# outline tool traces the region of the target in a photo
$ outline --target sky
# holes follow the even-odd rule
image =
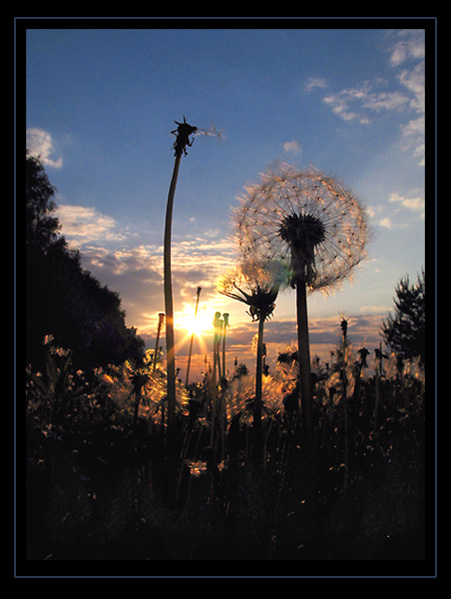
[[[395,19],[387,21],[387,28],[374,28],[372,22],[336,21],[337,27],[293,19],[285,29],[270,19],[253,28],[238,20],[234,29],[219,19],[210,27],[197,20],[175,21],[141,20],[138,29],[125,19],[111,28],[97,28],[94,20],[82,28],[71,28],[70,18],[43,29],[37,19],[26,32],[26,113],[27,147],[32,154],[40,155],[51,183],[56,187],[57,216],[69,245],[80,250],[83,264],[101,283],[120,295],[128,326],[134,326],[149,348],[154,346],[159,313],[163,311],[163,234],[166,203],[174,161],[172,131],[182,119],[206,131],[221,131],[221,135],[196,135],[187,156],[182,156],[175,198],[172,239],[177,364],[183,377],[188,346],[187,321],[194,313],[197,287],[201,287],[198,320],[205,328],[202,338],[194,343],[193,378],[198,377],[212,351],[212,323],[215,311],[230,313],[227,335],[227,370],[233,371],[235,359],[252,367],[257,326],[246,313],[246,306],[217,293],[217,278],[233,265],[236,254],[230,215],[246,185],[258,182],[262,172],[283,162],[302,168],[313,166],[346,182],[366,209],[372,231],[366,260],[355,269],[353,280],[329,297],[313,292],[308,299],[311,353],[327,360],[339,340],[341,317],[348,319],[348,336],[355,347],[379,347],[381,321],[393,307],[394,290],[400,278],[408,274],[413,283],[425,265],[425,21],[402,21],[402,30]],[[294,291],[280,291],[272,319],[264,326],[269,364],[296,339]]]

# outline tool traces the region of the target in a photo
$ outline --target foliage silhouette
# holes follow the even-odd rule
[[[356,354],[349,345],[334,369],[316,364],[314,443],[319,450],[313,455],[302,441],[297,415],[283,408],[283,389],[290,377],[289,360],[281,361],[282,377],[265,377],[265,408],[262,413],[265,464],[258,473],[251,467],[251,415],[245,407],[253,387],[253,377],[244,373],[227,387],[228,424],[225,438],[227,459],[219,461],[215,445],[221,434],[219,430],[214,445],[209,445],[211,416],[202,406],[193,412],[183,401],[174,424],[178,466],[172,474],[178,483],[178,503],[169,503],[165,491],[168,468],[164,438],[167,425],[156,408],[164,391],[164,376],[137,378],[132,368],[97,369],[97,383],[74,369],[67,351],[47,345],[48,367],[41,376],[27,368],[27,557],[34,560],[224,560],[422,560],[425,552],[424,479],[424,381],[421,369],[397,371],[395,355],[385,358],[384,374],[380,376],[379,420],[373,428],[373,410],[375,403],[375,375],[359,373],[359,392],[352,394]],[[343,388],[339,374],[347,372],[349,397],[347,418],[349,441],[347,460],[344,435]],[[141,406],[136,419],[136,390],[141,389]],[[376,361],[367,360],[374,369]]]
[[[38,362],[42,367],[44,357],[42,343],[45,335],[51,334],[58,345],[71,348],[74,364],[81,368],[89,368],[110,363],[120,363],[129,357],[140,360],[143,355],[144,342],[136,335],[136,329],[127,327],[119,295],[101,284],[90,272],[82,268],[80,252],[69,248],[66,239],[59,232],[59,221],[53,214],[55,189],[51,184],[39,159],[28,155],[26,162],[26,362]]]
[[[395,308],[394,313],[388,315],[382,326],[382,336],[389,347],[403,358],[419,357],[424,363],[425,357],[425,276],[423,271],[418,277],[416,284],[410,284],[408,275],[400,280],[395,290],[396,296],[394,300]]]

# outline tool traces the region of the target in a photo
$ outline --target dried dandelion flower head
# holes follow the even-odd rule
[[[253,320],[267,319],[271,317],[280,286],[286,281],[286,274],[284,266],[278,262],[263,263],[249,258],[244,260],[235,268],[231,270],[220,278],[218,284],[218,291],[228,297],[242,302],[249,306],[249,313]]]
[[[366,256],[365,249],[368,238],[368,230],[365,211],[353,193],[338,181],[312,168],[301,172],[290,165],[282,165],[278,171],[263,173],[261,182],[246,188],[246,192],[232,216],[235,236],[243,256],[251,256],[257,252],[268,260],[282,261],[290,271],[290,283],[294,286],[297,281],[304,281],[310,292],[318,289],[328,292],[349,277],[353,268]]]

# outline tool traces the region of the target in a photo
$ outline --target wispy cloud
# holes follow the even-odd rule
[[[39,157],[44,166],[60,169],[63,164],[62,158],[55,159],[51,157],[55,150],[51,135],[45,130],[37,128],[29,128],[26,132],[26,145],[28,150],[32,156]]]
[[[383,111],[391,111],[398,110],[409,104],[409,97],[398,91],[393,92],[383,91],[377,91],[377,87],[381,85],[380,81],[372,82],[366,81],[355,87],[342,90],[337,93],[328,95],[324,97],[323,102],[331,107],[332,111],[338,116],[346,121],[357,120],[362,124],[366,124],[370,123],[375,113]]]
[[[419,165],[424,165],[424,125],[425,103],[425,53],[424,32],[420,30],[402,30],[397,32],[392,32],[388,49],[390,67],[394,78],[390,81],[384,79],[366,80],[352,87],[335,92],[331,91],[323,97],[323,103],[330,107],[333,113],[347,122],[355,122],[365,125],[371,123],[383,113],[397,112],[406,120],[400,123],[400,129],[405,150],[413,151],[413,155],[419,159]],[[321,78],[312,78],[310,90],[325,86],[315,84],[315,80],[321,81]],[[394,90],[393,85],[399,88]],[[306,89],[310,89],[307,83]]]
[[[305,84],[305,89],[308,93],[316,89],[323,89],[327,87],[327,82],[325,78],[317,76],[312,76],[307,79],[307,80]]]
[[[415,110],[418,116],[410,120],[401,127],[404,140],[408,149],[412,147],[414,156],[419,157],[419,165],[424,165],[425,137],[425,67],[424,60],[423,60],[412,69],[404,69],[399,76],[399,82],[411,93],[410,107]]]
[[[73,240],[77,244],[86,244],[101,240],[112,240],[119,241],[125,238],[114,219],[97,211],[95,208],[62,204],[58,204],[56,211],[56,215],[62,227],[63,233],[69,240]]]
[[[392,220],[388,217],[384,217],[386,218],[381,219],[378,224],[383,227],[388,228],[392,228]]]
[[[286,142],[283,144],[284,152],[288,153],[290,152],[295,154],[299,154],[302,152],[302,148],[299,143],[295,140],[290,140],[292,141]]]
[[[424,33],[422,30],[406,30],[397,30],[397,38],[390,50],[390,62],[392,66],[396,67],[410,59],[417,60],[422,60],[425,56]]]
[[[375,206],[371,206],[367,207],[367,213],[375,224],[388,229],[406,227],[412,224],[412,220],[424,219],[425,215],[425,201],[423,196],[414,192],[410,194],[402,194],[398,192],[393,192],[388,195],[388,203]]]
[[[395,203],[415,212],[420,213],[422,217],[424,217],[425,203],[424,198],[419,196],[411,197],[405,197],[398,193],[393,193],[389,195],[389,200],[391,203]]]

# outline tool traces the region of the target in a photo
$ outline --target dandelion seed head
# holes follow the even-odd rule
[[[258,254],[268,260],[283,263],[291,273],[291,283],[299,278],[305,281],[310,292],[318,289],[328,292],[350,277],[352,269],[366,256],[365,249],[368,238],[368,229],[365,211],[353,193],[342,183],[313,168],[301,171],[284,163],[278,170],[263,173],[259,183],[247,186],[238,206],[232,214],[235,237],[243,257]]]

